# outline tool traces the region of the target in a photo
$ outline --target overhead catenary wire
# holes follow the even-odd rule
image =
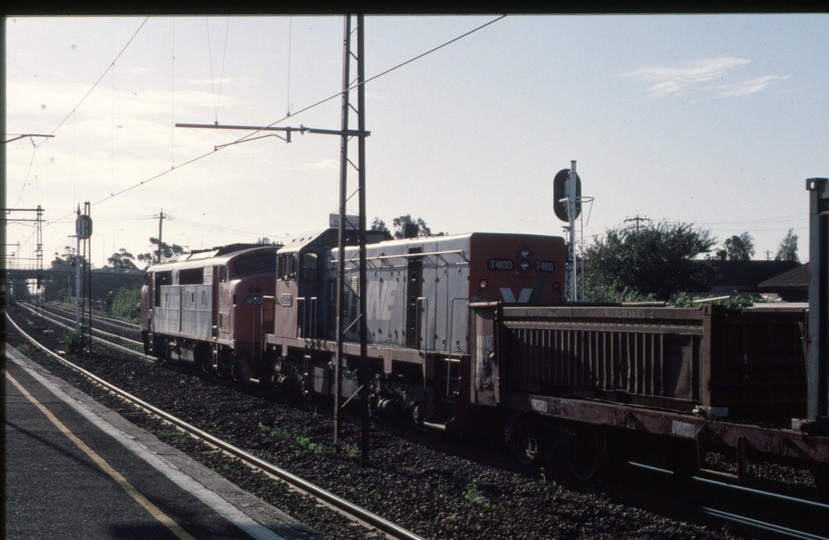
[[[142,22],[138,28],[133,34],[125,45],[115,58],[87,92],[75,106],[72,110],[49,134],[54,134],[76,111],[103,79],[110,70],[114,68],[115,64],[123,54],[141,30],[150,17],[148,15]],[[42,145],[45,140],[36,146]]]
[[[223,78],[223,74],[226,56],[229,28],[230,17],[227,17],[227,22],[226,26],[225,39],[219,82],[219,90],[217,96],[215,85],[215,78],[213,72],[212,49],[210,38],[210,34],[209,17],[205,17],[205,19],[207,30],[208,50],[211,74],[211,84],[213,92],[213,96],[215,116],[215,122],[218,123],[218,113],[221,96]]]
[[[431,49],[365,80],[364,82],[355,84],[350,87],[306,107],[292,114],[273,122],[265,127],[271,127],[285,120],[290,116],[294,116],[308,111],[340,96],[344,93],[388,74],[400,68],[424,57],[477,32],[505,18],[507,15],[502,15],[467,32]],[[101,199],[91,204],[91,206],[96,206],[116,197],[133,190],[181,168],[192,164],[229,147],[229,145],[222,145],[209,152],[199,155],[144,180]],[[264,129],[258,129],[234,142],[241,142],[262,131]],[[61,221],[74,214],[74,211],[66,215],[50,223]]]

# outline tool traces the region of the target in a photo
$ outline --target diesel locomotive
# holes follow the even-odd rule
[[[367,232],[365,291],[360,290],[357,231],[346,230],[346,248],[339,250],[337,228],[305,234],[284,246],[233,245],[195,253],[148,268],[142,294],[142,329],[146,352],[162,359],[189,362],[220,375],[314,398],[331,399],[336,389],[338,291],[343,293],[339,320],[344,333],[340,396],[346,404],[359,392],[360,326],[366,324],[370,413],[375,417],[412,422],[422,427],[455,432],[474,430],[509,442],[522,463],[565,462],[577,478],[590,479],[614,459],[639,454],[662,453],[677,473],[688,474],[703,468],[708,450],[723,452],[737,460],[738,477],[745,478],[749,460],[778,462],[812,470],[820,488],[829,489],[829,438],[820,423],[806,420],[808,388],[826,373],[807,369],[809,312],[804,305],[775,305],[736,309],[713,306],[678,308],[660,306],[567,304],[564,293],[566,245],[561,237],[520,234],[480,233],[391,239],[387,232]],[[359,296],[367,297],[365,318],[359,314]],[[338,278],[339,260],[344,259],[345,274]]]

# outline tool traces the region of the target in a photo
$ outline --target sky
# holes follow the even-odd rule
[[[755,239],[755,259],[773,258],[789,228],[799,236],[799,257],[808,261],[808,196],[806,178],[829,176],[829,41],[820,38],[829,27],[829,14],[770,15],[506,16],[367,16],[365,22],[365,64],[366,84],[366,192],[368,221],[408,215],[425,220],[433,232],[459,233],[485,231],[565,235],[553,211],[553,177],[575,159],[586,201],[579,225],[587,243],[636,217],[696,224],[723,242],[746,231]],[[340,138],[332,135],[294,134],[290,144],[274,136],[232,145],[247,131],[175,128],[175,123],[340,128],[343,48],[343,17],[10,17],[5,19],[5,142],[23,133],[55,136],[23,138],[5,143],[5,208],[44,208],[43,248],[45,266],[74,241],[76,209],[91,202],[91,261],[98,268],[120,247],[135,255],[150,252],[163,210],[163,241],[195,249],[259,239],[286,242],[303,232],[328,227],[329,214],[338,212]],[[5,228],[7,251],[16,253],[15,267],[27,267],[37,247],[32,223],[10,222]],[[356,189],[356,171],[349,172],[349,194]],[[348,204],[349,213],[358,213],[355,195]],[[20,211],[9,217],[35,217]],[[348,151],[356,160],[356,141]]]

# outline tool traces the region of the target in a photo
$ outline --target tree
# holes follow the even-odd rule
[[[370,230],[375,231],[386,232],[390,232],[385,223],[385,222],[378,217],[375,217],[371,225]]]
[[[107,259],[111,266],[116,269],[137,269],[137,268],[133,261],[136,258],[124,248],[122,248]]]
[[[797,254],[798,246],[797,244],[798,240],[798,235],[793,233],[793,229],[789,229],[786,235],[782,241],[775,256],[775,260],[780,261],[792,261],[799,262],[799,258]]]
[[[74,276],[59,276],[53,275],[44,279],[43,283],[44,289],[44,296],[46,300],[58,300],[63,301],[68,295],[70,290],[73,290],[75,280]],[[50,265],[51,269],[60,270],[74,270],[77,264],[76,249],[69,246],[65,246],[63,254],[55,253],[55,258]],[[85,263],[86,259],[81,256],[81,264]]]
[[[663,222],[637,229],[621,227],[609,230],[606,235],[587,248],[585,254],[585,275],[587,294],[589,300],[612,301],[652,298],[659,300],[667,300],[675,293],[693,291],[708,291],[715,271],[711,262],[707,260],[695,260],[698,256],[709,252],[716,243],[709,230],[695,228],[693,224]]]
[[[750,260],[755,253],[753,237],[747,232],[743,232],[742,234],[733,236],[725,240],[724,246],[728,260]]]
[[[161,244],[161,250],[162,260],[166,260],[176,255],[181,255],[185,253],[185,248],[179,245],[175,244],[170,245],[162,241]],[[139,254],[137,257],[138,261],[142,262],[147,266],[159,262],[157,260],[159,240],[152,236],[149,240],[152,244],[156,246],[152,253]]]
[[[418,228],[418,236],[431,236],[432,234],[431,230],[423,219],[419,218],[416,221],[408,214],[393,219],[393,225],[395,229],[394,236],[395,238],[400,239],[404,238],[406,224],[415,224]]]
[[[63,255],[61,255],[57,252],[55,252],[55,259],[51,263],[51,269],[61,269],[70,266],[74,266],[76,263],[76,249],[69,246],[65,246]]]

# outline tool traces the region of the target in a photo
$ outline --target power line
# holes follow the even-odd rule
[[[50,133],[53,134],[65,123],[68,118],[72,116],[80,106],[97,86],[106,75],[114,66],[120,57],[127,49],[149,18],[149,16],[144,19],[144,20],[123,48],[112,62],[73,109]],[[42,141],[38,146],[38,147],[44,143]]]
[[[296,113],[291,114],[271,123],[267,127],[271,127],[291,117],[314,108],[342,95],[344,93],[388,74],[406,65],[424,57],[487,27],[503,19],[506,15],[501,16],[421,54],[382,72],[360,83],[355,84],[348,88],[340,91],[333,95],[304,108]],[[95,202],[91,206],[95,206],[164,176],[171,172],[191,164],[228,147],[230,145],[223,145],[215,147],[213,151],[200,155],[193,158],[158,174]],[[260,128],[230,144],[241,142],[264,130],[264,128]],[[74,213],[73,212],[56,220],[58,221],[65,219]],[[94,84],[97,85],[100,80]]]

